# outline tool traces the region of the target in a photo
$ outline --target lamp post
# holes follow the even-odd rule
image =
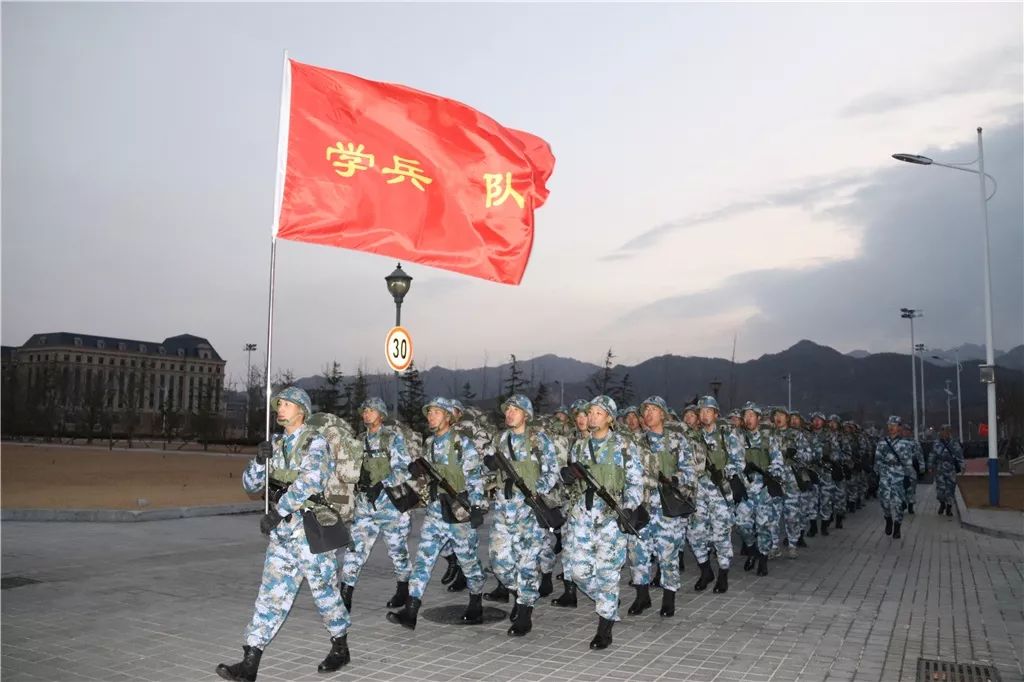
[[[945,382],[945,391],[947,398],[947,419],[946,423],[951,425],[951,404],[952,392],[950,389],[951,380],[947,379]]]
[[[957,387],[956,396],[958,407],[958,431],[961,444],[964,442],[964,437],[962,411],[962,402],[960,376],[962,367],[958,357],[959,351],[958,349],[954,351],[956,367],[956,379]],[[933,359],[937,359],[944,360],[944,358],[932,355]]]
[[[916,344],[915,349],[921,362],[920,373],[921,407],[920,422],[921,420],[921,433],[923,437],[927,431],[926,420],[926,402],[925,395],[924,372],[924,365],[925,361],[924,356],[926,349],[924,344]]]
[[[792,413],[792,378],[791,373],[787,373],[787,374],[780,378],[785,380],[787,383],[787,410]]]
[[[251,391],[251,353],[257,350],[257,344],[253,343],[245,343],[244,350],[247,354],[246,396],[246,410],[244,423],[245,425],[245,439],[249,438],[250,397]]]
[[[560,395],[559,406],[561,407],[565,405],[564,400],[564,383],[560,380],[556,380],[556,382],[560,387]]]
[[[986,364],[980,368],[982,383],[986,383],[987,397],[989,491],[989,505],[998,507],[999,499],[996,394],[994,360],[989,230],[988,222],[987,203],[997,192],[997,184],[994,178],[985,172],[982,127],[977,127],[978,156],[976,160],[977,168],[971,168],[976,161],[966,164],[949,164],[937,162],[926,156],[907,154],[893,154],[894,159],[920,165],[935,165],[976,174],[979,180],[981,213],[984,235],[984,301],[986,324]],[[987,193],[986,179],[991,180],[993,185],[992,195]]]
[[[914,341],[914,334],[913,319],[923,316],[923,311],[915,309],[901,308],[901,317],[910,320],[911,344],[912,391],[913,418],[914,436],[915,440],[919,440],[918,429],[918,421],[916,387],[917,386],[916,373],[916,358],[915,360],[916,347]]]
[[[407,274],[402,268],[399,262],[396,268],[392,273],[385,277],[386,285],[394,300],[396,308],[396,317],[395,326],[401,326],[401,308],[403,301],[411,286],[412,277]],[[395,393],[393,407],[394,417],[397,421],[398,415],[399,389],[399,374],[396,370],[395,375]]]
[[[716,400],[717,401],[722,383],[719,379],[716,378],[709,383],[710,387]]]

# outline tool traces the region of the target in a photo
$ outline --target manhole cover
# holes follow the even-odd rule
[[[931,659],[919,658],[917,682],[1002,682],[997,670],[989,665],[973,663],[960,663],[953,661],[943,661]]]
[[[0,589],[9,589],[41,582],[38,580],[17,576],[12,576],[8,577],[4,577],[0,578]]]
[[[462,620],[462,616],[467,608],[463,605],[451,605],[449,606],[440,606],[422,610],[419,615],[429,621],[444,624],[465,625]],[[494,607],[483,607],[483,620],[484,624],[497,622],[508,618],[508,612]]]

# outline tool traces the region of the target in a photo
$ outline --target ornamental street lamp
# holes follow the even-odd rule
[[[915,309],[901,308],[901,317],[910,320],[911,344],[912,389],[913,421],[915,441],[919,439],[918,430],[917,402],[916,389],[917,384],[916,375],[916,361],[915,356],[916,350],[916,346],[914,342],[914,330],[913,321],[915,318],[923,316],[923,311]]]
[[[719,379],[716,378],[709,383],[710,387],[716,400],[717,401],[722,383]]]
[[[392,273],[385,277],[387,288],[394,300],[396,308],[396,317],[395,326],[401,326],[401,308],[403,301],[411,286],[412,279],[402,268],[399,262],[396,268]],[[399,374],[396,370],[395,375],[395,394],[393,406],[394,417],[397,421],[398,415],[399,389]]]

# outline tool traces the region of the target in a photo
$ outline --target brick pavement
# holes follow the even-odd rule
[[[692,592],[696,566],[689,554],[675,619],[661,619],[656,610],[660,595],[653,589],[654,608],[638,618],[624,615],[633,593],[623,571],[623,621],[615,626],[613,648],[599,653],[587,649],[597,621],[590,602],[581,596],[580,609],[567,611],[544,605],[536,608],[534,632],[523,640],[506,637],[507,621],[483,626],[438,625],[423,619],[413,634],[384,620],[384,604],[394,587],[385,548],[377,545],[356,591],[351,636],[353,663],[331,677],[315,672],[330,646],[305,586],[288,621],[264,655],[259,680],[686,680],[767,682],[771,680],[915,680],[918,656],[994,664],[1005,682],[1021,681],[1024,652],[1024,546],[1020,542],[968,532],[953,518],[937,517],[931,487],[920,487],[918,515],[907,518],[902,543],[883,535],[880,511],[874,503],[847,519],[846,529],[814,539],[798,560],[772,560],[769,577],[759,578],[734,567],[727,595]],[[0,610],[0,673],[6,682],[37,680],[215,680],[215,664],[239,660],[242,629],[251,615],[265,548],[254,516],[183,519],[132,524],[3,522],[2,530],[2,575],[34,578],[43,582],[2,591]],[[451,595],[439,584],[440,565],[424,597],[424,607],[466,603],[466,593]]]

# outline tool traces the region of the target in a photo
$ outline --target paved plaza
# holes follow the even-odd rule
[[[506,636],[507,620],[480,626],[440,625],[423,617],[431,606],[465,604],[468,593],[449,594],[439,582],[444,565],[436,566],[415,633],[385,622],[385,603],[394,589],[394,578],[382,543],[377,545],[354,596],[353,625],[349,639],[354,661],[337,674],[319,675],[315,667],[331,646],[304,586],[283,629],[264,654],[259,680],[682,680],[767,682],[771,680],[916,680],[919,657],[992,664],[1005,682],[1024,680],[1024,545],[1018,541],[969,532],[953,518],[937,517],[932,487],[920,486],[918,515],[907,517],[902,542],[884,536],[877,502],[847,518],[846,528],[814,539],[797,560],[774,559],[768,577],[758,578],[734,565],[727,594],[695,593],[696,567],[689,552],[674,619],[658,616],[659,590],[651,590],[655,608],[636,618],[624,614],[633,594],[623,570],[621,615],[611,648],[600,653],[587,649],[597,621],[592,603],[581,596],[578,610],[556,609],[545,598],[534,614],[534,631],[522,640]],[[39,680],[216,680],[215,665],[240,660],[243,627],[249,620],[259,580],[266,542],[258,531],[257,514],[132,523],[3,522],[2,529],[2,576],[40,581],[2,590],[2,676],[4,682]]]

